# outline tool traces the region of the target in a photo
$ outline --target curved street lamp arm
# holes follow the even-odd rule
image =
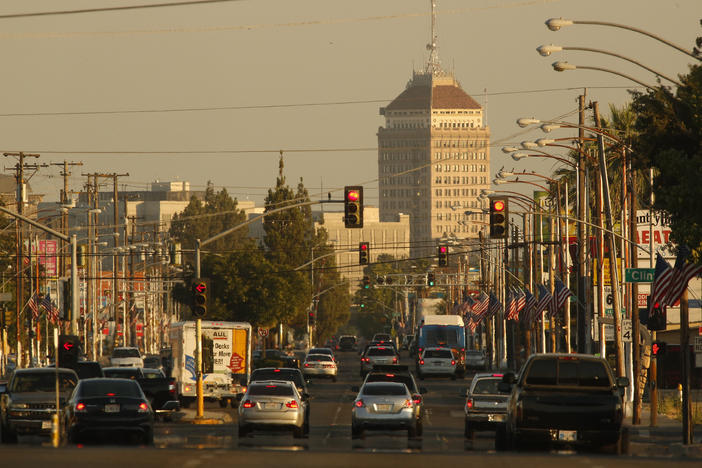
[[[655,34],[630,26],[609,22],[593,21],[573,20],[573,24],[579,24],[598,25],[615,27],[628,30],[642,34],[654,39],[671,47],[689,56],[698,60],[702,60],[702,58],[697,56],[693,53]]]
[[[680,87],[683,86],[680,82],[661,73],[639,62],[638,61],[622,55],[604,50],[592,48],[582,47],[569,47],[563,46],[562,49],[565,50],[573,50],[586,51],[604,54],[619,58],[625,60],[638,66],[673,83]]]
[[[507,183],[523,183],[533,185],[549,193],[552,193],[544,186],[531,181],[516,180],[512,180],[502,179],[503,180]]]
[[[657,89],[653,86],[649,85],[630,76],[626,74],[609,69],[600,67],[587,66],[583,66],[577,65],[576,68],[579,69],[587,69],[592,70],[601,71],[617,75],[630,80],[640,85],[652,90]]]

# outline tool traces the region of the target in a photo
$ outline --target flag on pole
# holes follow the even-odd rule
[[[548,289],[541,284],[538,285],[539,295],[539,299],[536,307],[534,312],[537,317],[547,308],[549,309],[549,316],[552,303],[552,296]]]
[[[482,290],[480,294],[477,301],[473,306],[473,314],[478,317],[478,321],[483,318],[487,311],[489,302],[489,296]]]
[[[38,297],[36,291],[30,298],[27,304],[27,306],[31,309],[32,313],[32,317],[35,321],[39,316],[39,315]]]
[[[51,305],[51,302],[50,293],[47,293],[43,298],[41,302],[40,303],[40,307],[44,309],[47,313]]]
[[[491,293],[489,297],[488,317],[492,317],[502,311],[503,306],[494,294],[495,293]]]
[[[514,291],[510,289],[507,296],[507,307],[506,305],[507,317],[505,317],[509,320],[515,320],[515,316],[517,312],[516,299]]]
[[[657,253],[653,282],[651,286],[651,291],[649,303],[649,316],[651,315],[655,305],[658,304],[665,306],[665,300],[669,293],[671,286],[671,281],[673,277],[673,270],[660,253]]]
[[[524,290],[520,287],[518,288],[517,289],[517,299],[516,303],[517,309],[517,314],[518,314],[525,308],[526,304],[526,296]]]
[[[556,311],[560,310],[565,304],[569,297],[573,296],[572,291],[559,279],[555,280],[554,298],[556,309]]]
[[[525,314],[525,318],[528,324],[531,324],[534,320],[536,316],[535,310],[536,310],[538,302],[536,298],[531,294],[529,290],[526,290],[525,293],[526,299]]]
[[[685,291],[690,280],[702,272],[702,265],[687,263],[687,259],[691,253],[687,246],[681,245],[678,249],[678,253],[674,267],[673,266],[672,276],[668,293],[665,298],[664,305],[672,306],[678,301]]]

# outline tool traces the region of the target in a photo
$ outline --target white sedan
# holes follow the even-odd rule
[[[456,360],[450,348],[440,348],[432,347],[424,350],[419,359],[417,365],[417,373],[420,379],[424,379],[427,375],[440,375],[449,376],[455,380],[456,378]]]
[[[319,377],[330,378],[334,383],[337,380],[338,366],[331,356],[324,354],[308,354],[306,357],[302,367],[302,371],[305,377]]]

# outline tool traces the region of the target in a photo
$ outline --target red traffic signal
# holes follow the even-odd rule
[[[195,279],[192,284],[192,312],[195,317],[202,317],[206,315],[207,311],[207,291],[208,289],[206,281],[201,279]]]
[[[448,265],[448,247],[444,245],[442,245],[438,247],[438,266],[443,267],[449,266]]]
[[[365,265],[369,263],[369,243],[367,242],[360,242],[359,245],[359,264],[361,265]]]
[[[346,186],[344,189],[344,222],[346,228],[363,228],[363,186]]]
[[[490,205],[489,209],[490,215],[490,237],[494,239],[505,239],[507,236],[508,212],[508,205],[506,197],[494,197],[490,199]]]
[[[656,356],[665,354],[666,348],[667,346],[665,342],[661,342],[657,341],[652,343],[652,353],[655,357]]]

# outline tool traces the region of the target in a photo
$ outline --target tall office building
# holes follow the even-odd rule
[[[480,190],[489,188],[490,132],[483,115],[483,108],[463,90],[451,72],[444,71],[439,64],[436,42],[435,0],[432,4],[432,40],[429,46],[430,54],[426,69],[415,71],[405,90],[386,107],[380,109],[380,114],[385,117],[385,125],[378,129],[378,153],[380,221],[395,219],[399,213],[410,213],[411,257],[431,255],[442,238],[447,240],[476,238],[488,217],[481,212]],[[475,213],[466,215],[466,210]]]

